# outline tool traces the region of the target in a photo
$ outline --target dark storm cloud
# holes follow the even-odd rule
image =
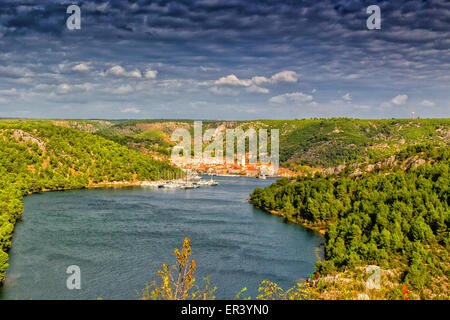
[[[330,100],[337,99],[350,91],[363,107],[354,106],[346,115],[381,117],[386,115],[376,110],[376,105],[390,100],[397,95],[417,93],[417,87],[421,90],[418,100],[437,100],[447,102],[434,115],[448,116],[450,53],[450,2],[445,0],[373,1],[355,0],[298,1],[290,0],[210,0],[146,1],[13,1],[7,0],[0,5],[0,70],[1,86],[22,89],[22,96],[33,95],[38,84],[48,84],[56,96],[86,92],[86,103],[101,102],[105,100],[104,93],[114,90],[127,93],[131,104],[140,104],[144,109],[148,102],[138,88],[145,88],[146,94],[153,93],[153,110],[160,101],[161,105],[173,103],[188,114],[183,102],[188,100],[194,105],[205,105],[197,101],[214,101],[211,107],[222,112],[223,117],[231,117],[220,104],[227,105],[243,104],[242,110],[251,110],[260,107],[256,117],[265,117],[272,114],[268,102],[270,97],[316,89],[323,95],[317,99],[329,117],[336,114]],[[240,79],[250,79],[255,76],[269,77],[283,70],[289,70],[302,75],[297,85],[285,83],[266,88],[245,88],[211,87],[215,80],[233,73]],[[75,2],[82,8],[82,30],[70,31],[65,28],[66,7]],[[380,5],[382,13],[382,29],[374,31],[366,29],[366,8],[372,4]],[[116,66],[122,67],[121,75],[136,75],[116,79],[107,75],[110,68]],[[146,82],[145,72],[149,70],[159,71],[153,82]],[[311,107],[299,105],[300,110]],[[270,91],[269,97],[260,94]],[[40,98],[43,106],[47,98]],[[200,85],[208,80],[210,85]],[[236,117],[247,117],[244,113]]]

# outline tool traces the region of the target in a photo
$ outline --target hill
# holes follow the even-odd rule
[[[380,291],[371,292],[372,298],[383,299],[395,299],[402,298],[402,285],[409,289],[411,297],[427,299],[449,299],[450,267],[449,263],[450,245],[450,208],[449,189],[450,147],[435,148],[432,144],[411,146],[395,155],[389,160],[374,169],[371,164],[365,165],[358,174],[354,174],[359,167],[349,166],[338,174],[328,175],[315,174],[294,179],[283,179],[264,189],[257,189],[250,195],[253,205],[283,217],[290,221],[318,230],[325,234],[325,260],[316,263],[316,276],[328,279],[321,283],[324,295],[330,295],[331,290],[339,293],[330,296],[336,298],[349,287],[356,292],[369,292],[362,281],[364,268],[374,265],[381,267],[385,276]],[[342,279],[349,281],[342,286]],[[365,170],[370,166],[373,170]]]
[[[203,121],[203,130],[213,128],[223,132],[227,129],[241,128],[245,130],[251,128],[280,129],[280,162],[282,167],[295,168],[305,165],[318,168],[326,168],[338,166],[344,163],[350,163],[383,159],[405,149],[410,145],[430,142],[436,145],[450,145],[450,119],[411,119],[367,120],[344,118],[332,118],[329,119],[269,120],[235,121]],[[185,128],[193,132],[193,120],[44,120],[8,119],[13,123],[24,123],[51,124],[76,129],[95,134],[150,155],[159,159],[168,159],[171,149],[174,145],[170,138],[173,131],[178,128]]]
[[[431,142],[437,145],[448,145],[450,140],[450,119],[425,119],[365,120],[342,118],[326,119],[230,121],[203,121],[203,129],[216,128],[223,132],[227,129],[240,128],[246,130],[250,128],[280,129],[280,162],[282,167],[295,168],[304,165],[315,167],[327,168],[353,162],[384,158],[407,148],[408,145]],[[193,132],[193,120],[130,120],[128,121],[110,121],[106,124],[101,125],[97,124],[96,134],[117,142],[128,147],[133,148],[160,158],[168,158],[170,151],[174,144],[170,139],[172,132],[178,128],[185,128]],[[75,124],[71,121],[65,124],[72,127],[81,125]]]

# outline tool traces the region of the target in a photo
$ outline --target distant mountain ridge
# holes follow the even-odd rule
[[[360,162],[385,158],[412,145],[420,143],[431,143],[447,147],[450,143],[450,119],[402,119],[380,120],[365,120],[345,118],[333,118],[329,119],[273,120],[233,121],[203,121],[203,129],[218,128],[222,131],[233,128],[280,129],[280,157],[281,167],[295,168],[302,165],[325,168],[338,166],[347,163]],[[193,131],[193,120],[125,120],[121,121],[99,120],[36,120],[76,129],[96,134],[142,152],[147,153],[162,159],[169,157],[171,148],[174,144],[170,139],[172,132],[178,128],[184,128]]]

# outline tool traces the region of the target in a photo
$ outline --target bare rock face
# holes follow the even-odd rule
[[[19,129],[14,129],[13,131],[13,135],[16,140],[18,140],[21,138],[20,137],[26,142],[36,143],[41,150],[45,150],[45,144],[43,141],[29,133]]]
[[[334,170],[334,173],[338,174],[347,167],[345,166],[347,165],[341,165],[337,166]]]
[[[385,160],[385,164],[390,167],[394,166],[396,163],[396,158],[394,155],[389,157]]]
[[[383,167],[392,168],[396,163],[396,157],[394,156],[390,156],[382,161],[375,163],[373,168],[371,168],[369,172],[373,170],[373,169],[377,170],[381,170]]]
[[[357,162],[347,165],[340,165],[336,167],[331,167],[324,169],[323,173],[331,175],[336,174],[340,174],[347,166],[351,168],[353,172],[348,176],[352,177],[359,176],[364,173],[369,173],[373,171],[377,171],[385,169],[391,169],[398,165],[399,161],[395,155],[386,158],[381,161],[372,164],[362,163]],[[417,155],[403,161],[400,165],[402,170],[414,169],[428,162]]]
[[[324,169],[323,173],[328,174],[338,174],[343,171],[346,167],[346,165],[340,165],[336,167],[332,167]]]
[[[409,158],[402,162],[401,167],[404,171],[405,170],[413,168],[414,169],[421,165],[425,164],[427,161],[423,159],[419,158],[420,157],[416,155],[416,156]]]
[[[438,133],[439,137],[444,140],[448,142],[450,141],[450,129],[446,128],[438,128],[437,130],[436,128],[436,133]]]
[[[353,177],[362,175],[363,173],[360,168],[356,168],[350,175],[350,177]]]
[[[426,160],[423,159],[419,159],[413,163],[412,166],[413,168],[417,168],[417,167],[426,163]]]

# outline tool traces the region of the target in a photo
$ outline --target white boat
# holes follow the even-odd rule
[[[201,186],[214,186],[218,185],[218,182],[217,182],[212,179],[208,180],[201,180],[193,183],[196,185]]]
[[[163,188],[173,189],[178,188],[178,185],[175,183],[171,182],[169,183],[163,184]]]
[[[199,187],[199,186],[192,184],[187,184],[182,187],[185,189],[194,189]]]

